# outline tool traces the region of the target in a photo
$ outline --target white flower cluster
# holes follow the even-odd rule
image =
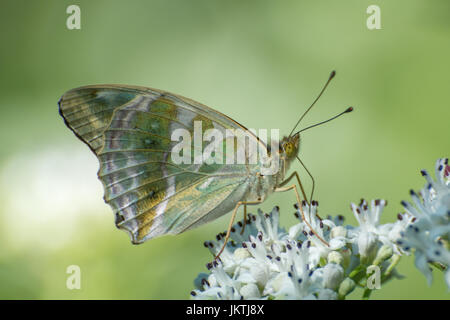
[[[247,220],[239,222],[231,228],[231,240],[227,244],[219,259],[207,265],[209,274],[200,273],[195,282],[196,289],[190,293],[193,299],[343,299],[357,286],[363,289],[363,298],[368,298],[372,290],[394,277],[400,277],[395,270],[401,255],[414,252],[416,267],[424,273],[430,283],[432,279],[430,265],[446,271],[445,276],[447,285],[450,289],[450,252],[449,248],[450,224],[450,167],[447,159],[439,159],[436,164],[436,182],[432,179],[426,171],[422,169],[422,174],[427,181],[426,186],[417,194],[411,189],[412,204],[402,201],[406,212],[398,215],[395,223],[380,224],[380,216],[387,203],[385,200],[372,200],[370,204],[363,200],[358,205],[350,204],[359,226],[355,227],[343,224],[343,216],[321,219],[318,215],[318,201],[312,201],[311,206],[304,201],[301,208],[295,206],[297,210],[295,215],[300,221],[287,231],[279,226],[279,208],[275,207],[270,214],[264,214],[260,211],[255,215],[249,215]],[[220,233],[215,241],[204,242],[215,257],[223,246],[225,233]],[[374,277],[368,271],[375,270]]]
[[[384,200],[374,200],[369,208],[365,201],[361,201],[359,206],[352,204],[352,208],[359,223],[360,227],[343,226],[343,217],[320,219],[317,214],[318,201],[312,201],[311,206],[303,201],[301,209],[297,207],[296,217],[301,221],[287,231],[279,226],[279,208],[275,207],[270,214],[263,214],[260,210],[256,216],[250,214],[245,222],[239,221],[231,230],[231,239],[220,256],[220,260],[207,264],[210,274],[200,273],[195,282],[197,289],[190,292],[193,299],[343,299],[357,286],[363,287],[367,296],[368,266],[377,266],[380,271],[380,282],[386,281],[396,274],[394,268],[398,261],[397,257],[402,251],[396,243],[397,237],[408,222],[400,218],[395,224],[379,225],[380,215],[386,203]],[[218,235],[216,240],[205,242],[205,246],[216,256],[223,244],[225,233]]]
[[[448,287],[450,290],[450,252],[449,247],[450,225],[450,167],[448,164],[448,159],[439,159],[436,163],[435,167],[436,181],[432,179],[426,170],[420,171],[426,180],[426,184],[424,188],[420,190],[418,194],[412,190],[410,192],[412,198],[413,204],[403,201],[402,204],[406,211],[405,215],[412,217],[413,222],[402,234],[402,238],[396,242],[406,251],[411,251],[414,249],[416,267],[425,275],[430,284],[432,280],[431,264],[442,270],[446,270],[445,275],[445,279]]]

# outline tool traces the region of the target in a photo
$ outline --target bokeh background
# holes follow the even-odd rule
[[[98,165],[95,156],[65,126],[57,111],[57,101],[65,91],[84,84],[121,83],[160,88],[189,97],[217,109],[251,128],[278,128],[287,135],[298,118],[315,97],[331,71],[336,68],[337,76],[318,104],[305,119],[303,126],[328,118],[352,104],[356,112],[303,134],[301,157],[315,177],[317,186],[315,198],[320,201],[320,215],[344,214],[349,224],[357,224],[349,208],[350,202],[358,202],[360,198],[385,198],[390,202],[383,215],[382,222],[394,221],[401,210],[400,200],[409,200],[408,189],[420,189],[424,184],[419,169],[432,170],[437,158],[449,155],[450,2],[446,0],[348,1],[233,1],[205,0],[97,1],[1,0],[0,13],[0,299],[187,299],[197,273],[206,271],[205,264],[211,260],[210,252],[201,244],[226,228],[229,216],[181,235],[158,238],[139,246],[133,246],[125,233],[115,228],[111,210],[102,200],[102,187],[96,176]],[[413,265],[413,258],[405,257],[398,270],[408,278],[389,283],[371,296],[376,299],[449,299],[443,278],[437,271],[431,288]],[[294,223],[294,194],[274,195],[261,206],[266,211],[279,204],[282,214],[281,223],[287,227]],[[81,30],[68,30],[66,9],[72,3],[81,7]],[[366,9],[372,3],[381,7],[381,30],[368,30]],[[66,268],[75,264],[81,267],[81,290],[68,290]],[[299,163],[293,168],[300,171],[306,186],[311,186]],[[361,298],[361,292],[356,290],[351,297]]]

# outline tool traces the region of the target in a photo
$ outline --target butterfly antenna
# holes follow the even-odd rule
[[[330,75],[327,81],[317,97],[310,106],[303,114],[297,122],[296,124],[289,135],[290,137],[294,131],[301,121],[312,108],[319,99],[324,92],[330,82],[334,77],[336,75],[336,71],[333,70]]]
[[[352,112],[355,109],[352,107],[348,107],[346,110],[333,117],[329,119],[318,123],[305,128],[295,133],[298,134],[304,131],[317,126],[324,124],[337,118],[343,115],[344,114]]]

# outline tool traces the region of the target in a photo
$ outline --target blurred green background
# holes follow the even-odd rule
[[[355,106],[355,112],[336,121],[304,133],[300,156],[316,178],[317,186],[315,198],[320,201],[320,215],[344,214],[349,224],[357,224],[349,208],[350,202],[358,202],[360,198],[386,198],[390,203],[383,215],[382,222],[395,221],[402,199],[409,200],[408,189],[420,189],[425,183],[419,172],[423,167],[432,171],[437,158],[449,155],[450,2],[446,0],[348,1],[220,1],[216,0],[86,1],[35,1],[1,0],[0,16],[0,298],[51,299],[187,299],[196,276],[212,258],[202,244],[227,227],[229,216],[181,235],[158,238],[139,246],[133,246],[125,233],[115,228],[111,210],[102,200],[102,187],[96,176],[98,165],[95,156],[65,126],[57,111],[57,101],[66,90],[86,84],[117,83],[155,87],[183,95],[213,107],[251,128],[279,128],[287,135],[298,118],[315,97],[331,71],[336,68],[337,76],[323,97],[303,122],[304,126],[326,119],[350,105]],[[371,296],[376,299],[449,299],[442,275],[436,273],[432,287],[413,266],[413,257],[405,257],[398,270],[408,278],[389,283]],[[294,224],[293,210],[294,194],[272,195],[261,207],[267,211],[277,204],[281,207],[283,226]],[[66,9],[72,3],[81,7],[81,30],[68,30]],[[372,3],[381,7],[381,30],[368,30],[366,9]],[[68,290],[66,268],[70,265],[81,266],[81,290]],[[295,164],[307,186],[310,182],[299,164]],[[356,290],[351,298],[361,298],[361,292]]]

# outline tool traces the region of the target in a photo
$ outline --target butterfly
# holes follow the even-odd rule
[[[274,192],[294,190],[299,204],[300,198],[296,184],[287,185],[295,176],[301,187],[300,177],[296,171],[287,178],[286,173],[294,159],[298,158],[301,131],[285,136],[274,150],[245,127],[229,117],[209,107],[187,98],[161,90],[143,87],[124,85],[94,85],[73,89],[65,93],[58,102],[59,112],[68,128],[91,149],[100,162],[98,177],[104,186],[104,200],[114,210],[116,227],[126,231],[135,245],[166,234],[178,234],[209,222],[232,211],[232,216],[221,253],[230,235],[230,231],[238,208],[244,205],[244,220],[246,213],[246,206],[260,204]],[[195,123],[201,123],[201,134],[212,128],[224,133],[228,130],[240,130],[246,133],[250,140],[266,151],[270,161],[275,161],[279,169],[275,174],[262,174],[264,165],[260,162],[229,163],[179,163],[173,160],[172,154],[177,142],[172,140],[172,134],[177,130],[183,130],[195,136]],[[299,120],[296,126],[317,100],[335,74],[333,71],[319,96]],[[215,149],[219,153],[225,154],[227,150]],[[206,147],[204,140],[198,147]],[[338,116],[353,109],[349,108]],[[303,197],[307,199],[302,186]]]

